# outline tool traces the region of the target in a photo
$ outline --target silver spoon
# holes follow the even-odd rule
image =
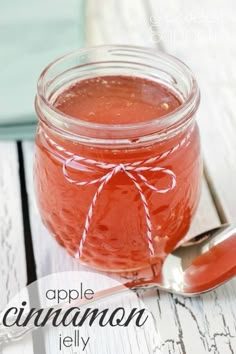
[[[189,297],[198,295],[209,291],[229,280],[236,274],[236,257],[233,256],[236,251],[236,226],[222,225],[221,226],[205,232],[195,237],[181,245],[169,255],[167,257],[163,265],[161,274],[155,275],[155,267],[153,267],[153,275],[150,277],[139,277],[122,285],[97,292],[92,300],[76,301],[70,304],[65,303],[52,307],[56,310],[61,309],[63,314],[69,308],[73,306],[83,306],[107,297],[121,293],[128,289],[135,290],[146,288],[153,288]],[[16,327],[7,328],[0,324],[0,345],[6,343],[22,339],[27,334],[37,329],[32,321],[27,327]]]

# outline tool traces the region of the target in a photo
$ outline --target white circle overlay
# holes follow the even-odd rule
[[[16,330],[22,334],[29,324],[37,324],[38,328],[23,338],[14,343],[14,347],[20,349],[20,342],[27,339],[33,341],[35,353],[44,353],[44,347],[46,354],[75,354],[79,353],[98,354],[127,354],[160,353],[160,341],[155,320],[143,301],[132,291],[128,289],[117,280],[102,274],[90,271],[75,271],[69,272],[55,273],[42,278],[22,289],[7,305],[0,313],[1,328],[0,333],[0,343],[2,333],[6,333],[9,337]],[[104,297],[97,299],[99,293],[103,292]],[[13,344],[9,343],[2,346],[10,346]],[[116,288],[116,291],[110,290]]]

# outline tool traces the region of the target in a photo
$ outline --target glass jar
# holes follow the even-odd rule
[[[104,270],[113,271],[123,271],[141,269],[148,265],[162,262],[166,256],[187,233],[198,204],[200,191],[202,169],[198,128],[194,117],[199,104],[200,97],[198,85],[190,69],[176,58],[154,50],[129,46],[100,46],[78,51],[60,58],[48,66],[42,73],[39,80],[36,101],[36,111],[39,118],[36,141],[34,176],[37,201],[43,222],[54,237],[73,256],[77,258],[84,264]],[[67,115],[56,108],[54,103],[59,94],[73,83],[90,78],[110,76],[140,77],[163,85],[182,101],[178,108],[162,117],[143,122],[120,124],[107,124],[90,122]]]

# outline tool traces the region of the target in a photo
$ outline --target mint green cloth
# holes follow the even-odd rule
[[[1,2],[0,21],[0,123],[0,139],[26,139],[34,137],[35,128],[37,120],[34,110],[34,100],[36,92],[36,86],[39,75],[46,65],[58,57],[84,45],[84,0],[20,0],[6,0]]]
[[[36,129],[36,124],[35,119],[33,119],[31,124],[30,122],[25,124],[24,123],[16,124],[8,125],[10,126],[4,125],[0,125],[0,141],[3,140],[31,140],[34,138]]]

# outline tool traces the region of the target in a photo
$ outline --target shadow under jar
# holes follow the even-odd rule
[[[37,200],[42,219],[47,228],[60,244],[64,246],[71,255],[79,259],[81,263],[106,271],[127,271],[144,268],[151,264],[161,263],[166,256],[187,233],[199,200],[202,169],[198,128],[194,117],[199,104],[199,90],[195,78],[187,66],[173,57],[150,49],[128,46],[101,46],[81,50],[58,59],[47,67],[40,76],[36,101],[36,109],[39,120],[36,139],[34,177]]]

